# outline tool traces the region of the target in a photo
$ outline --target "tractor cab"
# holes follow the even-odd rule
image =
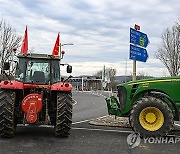
[[[20,55],[18,56],[19,60],[18,65],[17,63],[16,80],[17,80],[24,83],[37,84],[52,84],[60,81],[61,80],[60,75],[60,57],[58,56],[54,57],[56,56],[41,54],[29,54],[27,55]],[[72,68],[69,64],[67,67],[67,73],[71,73],[72,72]]]

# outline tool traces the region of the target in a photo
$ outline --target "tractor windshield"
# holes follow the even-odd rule
[[[30,60],[32,61],[28,61],[27,64],[25,80],[25,83],[29,83],[42,84],[48,84],[48,83],[50,80],[50,65],[48,61],[42,60]]]
[[[26,83],[43,84],[49,84],[49,82],[54,83],[59,82],[60,80],[60,67],[59,60],[39,59],[20,58],[16,69],[16,80]]]

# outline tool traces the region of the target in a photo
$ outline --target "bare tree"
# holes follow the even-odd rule
[[[3,19],[1,19],[0,24],[0,63],[1,75],[3,71],[3,68],[4,62],[9,62],[11,65],[11,71],[9,71],[9,73],[13,70],[13,66],[15,59],[13,58],[16,58],[16,54],[13,50],[13,48],[17,48],[21,46],[20,45],[21,37],[16,35],[16,31],[12,28],[10,24],[8,23]]]
[[[108,68],[110,79],[111,83],[112,82],[115,80],[116,72],[117,72],[116,69],[110,68]]]
[[[111,81],[113,81],[116,75],[116,69],[112,68],[106,68],[106,72],[109,72],[109,76]],[[98,71],[94,74],[94,75],[100,78],[101,80],[102,78],[102,70]]]
[[[102,70],[98,71],[93,75],[96,76],[100,79],[102,79]]]
[[[155,56],[163,63],[168,70],[171,76],[178,76],[180,73],[180,24],[178,23],[177,23],[170,29],[171,28],[166,28],[163,33],[162,36],[162,42],[161,46]]]
[[[108,72],[110,80],[110,83],[107,84],[110,89],[112,88],[114,91],[116,88],[116,87],[115,83],[116,85],[115,81],[116,71],[117,73],[116,69],[112,68],[106,68],[106,72]],[[98,78],[102,79],[102,70],[98,71],[93,75],[100,77]]]

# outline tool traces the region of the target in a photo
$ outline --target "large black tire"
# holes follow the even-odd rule
[[[55,136],[60,137],[67,137],[71,134],[69,132],[71,128],[72,122],[72,97],[71,93],[65,93],[61,92],[63,93],[58,92],[57,95],[57,105],[56,114],[55,131]]]
[[[9,137],[9,138],[14,136],[16,131],[16,125],[14,112],[15,106],[15,100],[16,96],[15,92],[8,90],[0,90],[0,136],[5,137]]]
[[[142,98],[136,102],[136,103],[133,107],[130,113],[130,123],[134,131],[139,133],[142,137],[159,136],[164,136],[168,134],[168,133],[173,127],[174,120],[173,119],[173,114],[171,110],[165,102],[164,102],[160,99],[152,97],[144,97],[146,98]]]

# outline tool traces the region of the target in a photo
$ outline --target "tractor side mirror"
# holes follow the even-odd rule
[[[4,62],[3,70],[9,70],[10,68],[10,63],[8,62]]]
[[[72,73],[72,67],[73,66],[69,65],[67,67],[67,71],[66,69],[67,73]]]

